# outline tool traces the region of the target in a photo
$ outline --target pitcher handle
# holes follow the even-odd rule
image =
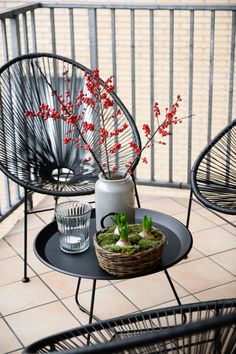
[[[100,224],[101,222],[101,227],[104,228],[105,228],[104,222],[107,217],[110,216],[114,216],[118,214],[115,212],[111,212],[102,217],[101,221]]]

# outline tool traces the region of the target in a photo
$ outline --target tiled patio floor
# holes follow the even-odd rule
[[[38,232],[44,225],[52,220],[52,211],[30,215],[29,250],[30,282],[26,284],[21,283],[23,265],[22,256],[23,247],[22,220],[17,223],[0,242],[0,353],[20,353],[25,345],[43,337],[87,322],[87,316],[78,309],[75,303],[74,296],[77,279],[52,270],[43,265],[35,256],[33,250],[33,241]],[[173,280],[179,295],[183,303],[187,303],[215,299],[236,297],[236,229],[194,203],[190,227],[194,241],[193,248],[187,258],[168,270]],[[153,275],[134,279],[112,282],[98,281],[98,289],[96,295],[95,314],[103,319],[141,310],[158,307],[163,307],[176,304],[165,274],[161,272]],[[143,207],[160,211],[167,213],[185,223],[187,210],[188,192],[147,187],[139,187],[140,194]],[[84,306],[88,306],[90,299],[91,281],[83,279],[81,301]],[[46,196],[40,206],[52,204],[53,199]],[[230,218],[235,223],[236,218]]]

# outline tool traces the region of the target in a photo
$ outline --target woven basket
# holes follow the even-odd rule
[[[123,277],[146,272],[150,271],[160,263],[161,258],[166,242],[166,237],[163,233],[160,242],[160,244],[156,247],[151,248],[140,252],[136,252],[131,254],[127,254],[119,253],[108,251],[103,248],[99,245],[97,241],[97,237],[100,233],[96,233],[93,238],[95,249],[96,254],[100,267],[110,274],[121,277]]]

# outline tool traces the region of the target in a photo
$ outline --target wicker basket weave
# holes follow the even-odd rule
[[[99,245],[97,241],[97,237],[100,233],[96,233],[93,238],[95,249],[96,254],[100,267],[110,274],[121,277],[123,277],[149,271],[160,263],[161,258],[166,242],[166,237],[163,233],[160,242],[160,244],[156,247],[151,248],[143,251],[130,254],[119,253],[108,251],[103,248]]]

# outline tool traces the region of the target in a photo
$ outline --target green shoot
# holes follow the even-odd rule
[[[124,223],[126,224],[120,225],[118,227],[120,238],[123,241],[128,241],[128,223]]]
[[[125,214],[126,213],[121,212],[119,213],[113,218],[112,219],[114,223],[118,226],[122,225],[127,224],[127,218]]]
[[[142,220],[142,226],[144,231],[148,233],[151,232],[152,227],[153,223],[152,222],[152,218],[147,216],[148,215],[144,215],[143,219]]]

